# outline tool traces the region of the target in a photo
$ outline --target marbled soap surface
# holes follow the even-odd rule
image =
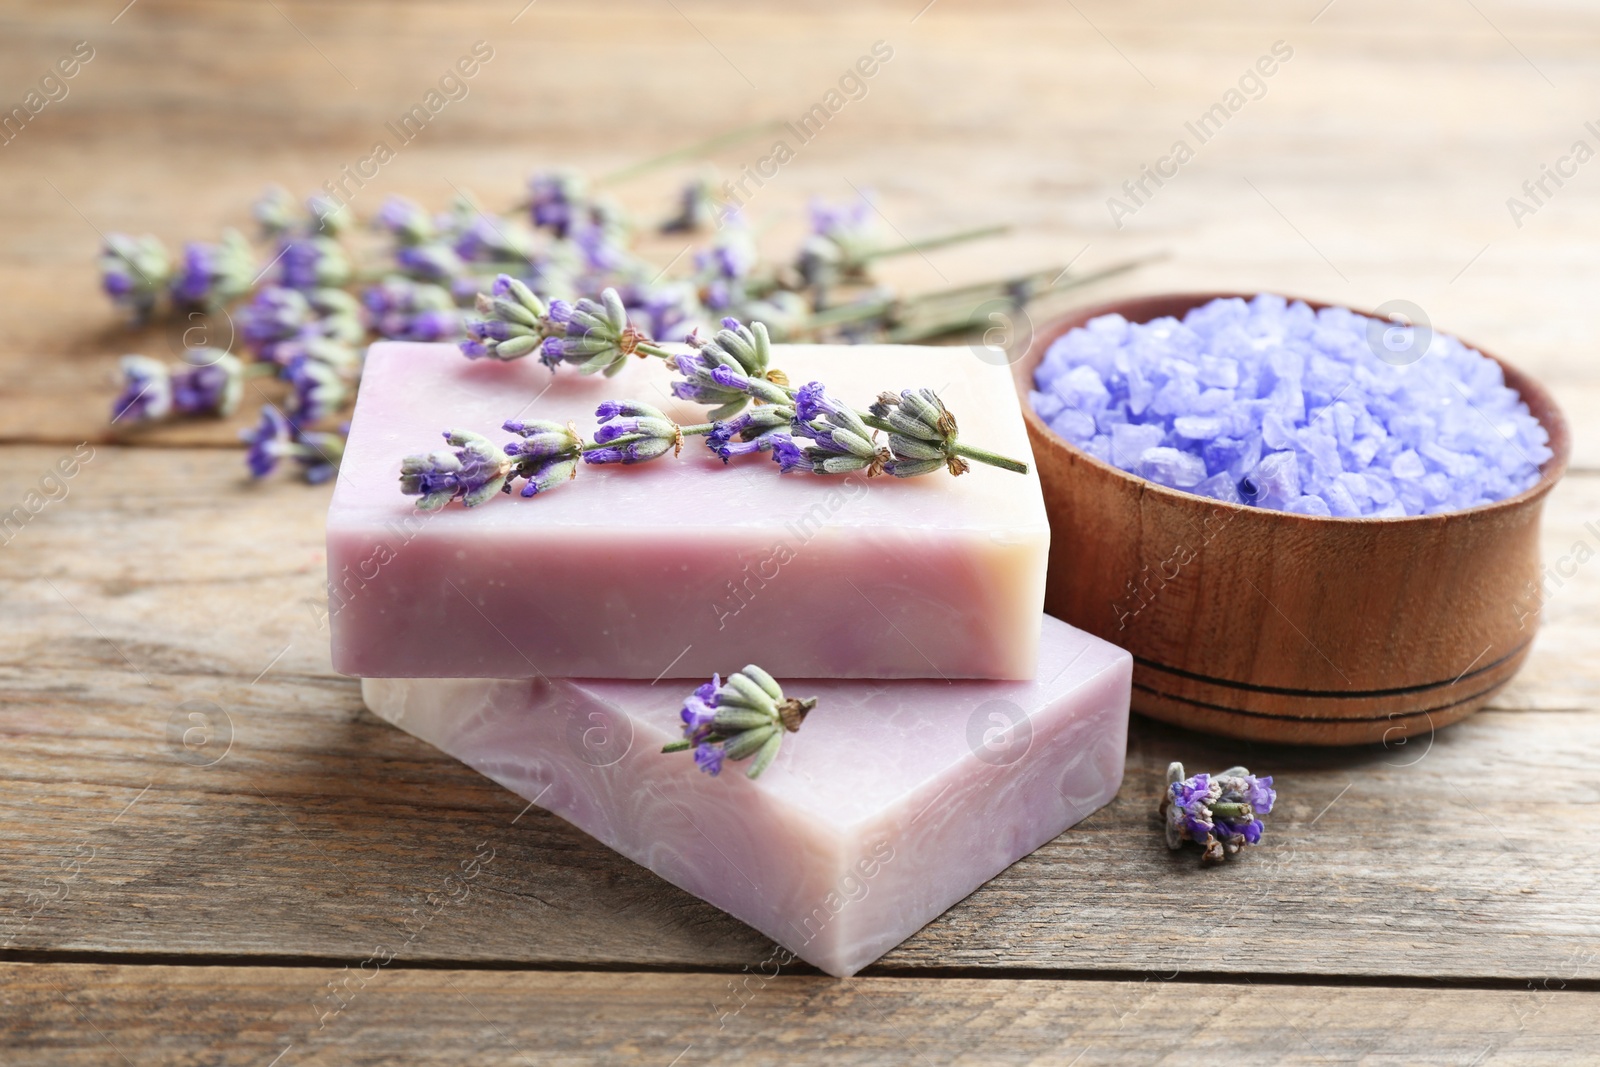
[[[776,762],[755,782],[743,777],[746,764],[729,763],[715,779],[699,772],[688,753],[662,754],[660,746],[679,737],[678,709],[693,681],[366,679],[362,691],[372,711],[450,754],[676,884],[742,920],[829,974],[846,976],[867,965],[1008,866],[1107,803],[1121,785],[1133,662],[1127,652],[1049,617],[1044,617],[1037,679],[1029,681],[784,681],[786,692],[820,700],[798,733],[787,736]]]
[[[630,467],[584,466],[574,482],[532,499],[499,497],[478,508],[419,513],[397,487],[401,457],[442,447],[442,431],[468,428],[503,443],[513,437],[498,428],[507,418],[570,420],[589,434],[600,400],[634,398],[658,405],[683,424],[702,421],[705,409],[669,398],[671,373],[656,360],[634,360],[614,379],[551,372],[531,359],[507,364],[466,360],[451,346],[383,342],[372,347],[328,521],[330,604],[335,669],[362,677],[610,677],[696,676],[753,660],[780,677],[1033,678],[1049,535],[1038,479],[976,464],[961,478],[939,473],[914,479],[780,475],[765,455],[724,463],[693,438],[681,456]],[[1032,457],[1008,368],[987,364],[965,348],[890,346],[777,346],[773,362],[798,383],[820,378],[841,398],[864,408],[883,389],[932,386],[958,415],[963,439],[1031,463]]]

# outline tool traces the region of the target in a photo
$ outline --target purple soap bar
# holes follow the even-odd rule
[[[696,681],[364,679],[363,696],[372,711],[566,820],[681,888],[719,907],[828,973],[845,977],[866,966],[1011,864],[1108,803],[1121,785],[1133,661],[1127,651],[1045,616],[1037,681],[782,681],[787,694],[819,699],[799,731],[787,736],[775,762],[754,782],[743,775],[748,763],[727,762],[716,778],[698,771],[690,752],[662,754],[662,745],[679,737],[681,699]]]
[[[634,360],[612,380],[549,370],[535,362],[468,362],[450,345],[383,343],[372,346],[327,524],[333,664],[342,673],[367,677],[607,677],[709,676],[716,669],[754,661],[781,677],[1033,678],[1049,535],[1038,478],[976,464],[960,478],[941,472],[917,478],[781,474],[766,455],[737,458],[726,466],[698,439],[687,439],[682,456],[635,466],[582,466],[575,481],[535,497],[501,496],[476,507],[417,513],[397,487],[402,456],[442,447],[442,431],[467,428],[501,443],[514,439],[498,428],[509,418],[574,421],[583,432],[593,431],[595,407],[604,399],[638,399],[657,405],[682,424],[703,421],[705,409],[668,396],[672,374],[655,360]],[[932,387],[959,417],[963,440],[1030,462],[1031,452],[1008,370],[978,359],[966,348],[887,346],[777,346],[773,362],[795,381],[824,380],[832,393],[864,407],[886,388]]]

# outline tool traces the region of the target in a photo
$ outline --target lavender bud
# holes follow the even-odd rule
[[[409,456],[402,460],[400,481],[402,494],[421,497],[416,508],[428,511],[442,508],[453,499],[460,498],[465,506],[471,507],[483,503],[503,488],[512,469],[511,458],[489,439],[469,431],[455,431],[444,434],[445,439],[454,448]]]
[[[109,234],[99,258],[102,288],[115,304],[127,308],[137,324],[146,321],[153,312],[160,293],[166,290],[171,281],[172,265],[168,251],[157,238],[150,236],[135,239],[121,234]]]
[[[720,771],[724,760],[754,759],[746,777],[754,779],[761,775],[778,755],[784,734],[798,731],[808,713],[815,708],[817,700],[786,698],[779,684],[765,671],[752,663],[723,682],[717,674],[686,697],[681,713],[683,739],[665,746],[663,752],[693,750],[695,762],[701,770],[715,777]]]

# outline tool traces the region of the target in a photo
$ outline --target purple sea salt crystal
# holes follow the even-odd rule
[[[785,734],[798,731],[806,716],[815,708],[817,700],[788,698],[769,673],[753,663],[729,676],[725,683],[716,674],[686,697],[681,713],[683,738],[663,747],[663,753],[692,750],[697,767],[714,777],[721,771],[724,760],[738,761],[755,757],[746,777],[756,779],[776,758]]]
[[[137,239],[120,234],[110,234],[106,238],[99,262],[102,288],[115,304],[127,308],[136,323],[147,321],[153,312],[160,294],[167,289],[171,281],[172,267],[168,252],[158,239],[150,235]]]
[[[1217,864],[1246,846],[1260,842],[1264,825],[1259,817],[1272,811],[1277,796],[1270,776],[1256,777],[1242,767],[1234,767],[1215,775],[1200,774],[1185,779],[1183,765],[1175,762],[1169,766],[1169,784],[1161,804],[1168,847],[1177,850],[1185,840],[1203,845],[1202,864]]]
[[[504,487],[512,469],[512,458],[489,439],[469,431],[451,431],[442,435],[452,448],[408,456],[402,460],[400,478],[401,491],[404,495],[421,497],[416,506],[418,510],[431,511],[439,509],[458,497],[465,506],[471,507],[485,502]]]
[[[1448,336],[1374,320],[1342,308],[1322,310],[1265,293],[1249,301],[1220,298],[1183,316],[1136,324],[1114,315],[1101,317],[1053,341],[1035,374],[1032,406],[1054,431],[1088,453],[1136,474],[1206,496],[1310,515],[1341,517],[1393,517],[1457,510],[1507,498],[1537,484],[1540,465],[1550,457],[1546,434],[1492,361]],[[1391,362],[1389,349],[1373,341],[1397,331],[1421,353],[1408,363]]]

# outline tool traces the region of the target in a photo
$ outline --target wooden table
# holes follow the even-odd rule
[[[0,154],[0,512],[22,502],[58,460],[86,441],[94,457],[0,548],[0,840],[0,1060],[8,1064],[749,1063],[1396,1063],[1600,1063],[1600,563],[1600,478],[1592,243],[1600,228],[1600,163],[1589,162],[1517,220],[1506,201],[1594,132],[1600,12],[1579,5],[1345,0],[824,3],[724,2],[381,4],[78,2],[24,8],[0,12],[0,101],[8,110],[79,39],[95,56]],[[1012,237],[894,261],[885,274],[908,291],[1074,260],[1077,270],[1162,251],[1165,261],[1076,297],[1203,287],[1269,288],[1371,307],[1395,298],[1540,375],[1576,423],[1574,468],[1549,499],[1544,539],[1552,575],[1538,643],[1523,674],[1474,720],[1403,745],[1328,751],[1239,745],[1136,720],[1118,801],[999,876],[853,980],[757,970],[770,947],[756,934],[513,796],[364,711],[356,683],[331,672],[321,620],[325,489],[244,482],[232,424],[196,423],[117,440],[105,426],[116,354],[169,354],[161,330],[129,338],[95,290],[97,231],[155,232],[172,242],[247,223],[245,204],[268,179],[309,190],[355,161],[479,39],[494,59],[355,199],[362,213],[396,190],[442,205],[456,188],[510,204],[531,168],[563,162],[601,173],[747,123],[802,115],[879,39],[894,57],[749,203],[774,250],[793,240],[806,196],[875,188],[887,223],[906,236],[1007,219]],[[1162,848],[1154,802],[1171,758],[1200,769],[1240,762],[1277,777],[1281,799],[1262,848],[1217,870]],[[1160,157],[1279,40],[1294,55],[1118,229],[1105,201]],[[427,899],[480,846],[494,852],[467,901],[434,912]],[[614,188],[635,209],[656,211],[688,165]],[[727,175],[767,153],[749,141],[712,156]]]

